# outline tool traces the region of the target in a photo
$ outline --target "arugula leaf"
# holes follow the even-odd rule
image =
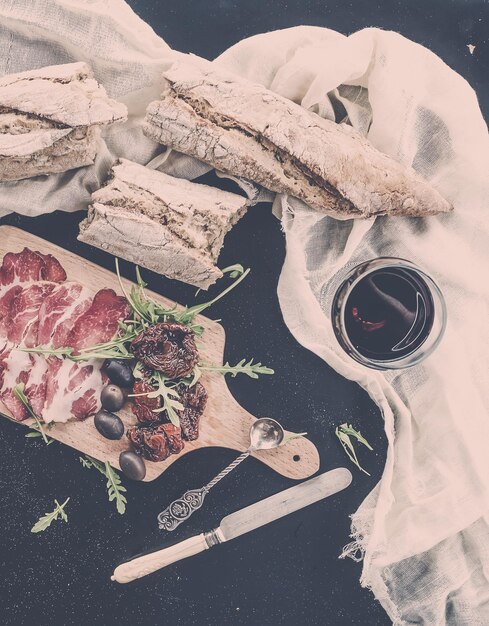
[[[232,290],[241,282],[246,278],[250,271],[249,268],[244,271],[241,274],[235,281],[214,298],[209,301],[190,307],[186,307],[183,311],[174,315],[175,321],[188,325],[192,323],[195,317],[203,311],[208,308]]]
[[[61,506],[57,500],[54,501],[56,505],[55,509],[51,512],[47,513],[38,520],[31,530],[32,533],[36,533],[41,532],[45,530],[50,526],[52,522],[58,520],[60,517],[63,521],[68,522],[68,518],[64,510],[65,506],[66,506],[70,499],[71,498],[67,498],[65,502]]]
[[[126,509],[127,500],[122,493],[127,491],[125,487],[123,487],[119,476],[107,461],[105,465],[107,480],[107,486],[109,501],[116,500],[116,507],[119,514],[124,514]]]
[[[254,364],[251,358],[247,363],[245,358],[238,362],[235,366],[231,366],[227,361],[223,366],[204,364],[199,364],[198,366],[201,371],[211,371],[220,372],[224,374],[229,374],[234,377],[238,374],[245,374],[252,378],[257,379],[261,375],[270,375],[274,374],[274,370],[263,365],[259,362]]]
[[[129,397],[136,397],[145,396],[149,398],[162,398],[162,408],[152,410],[155,413],[161,413],[166,412],[168,417],[172,424],[176,426],[180,426],[180,419],[177,411],[183,411],[185,407],[181,404],[179,395],[175,388],[177,383],[167,378],[160,372],[154,372],[149,381],[153,386],[153,391],[140,394],[130,394]]]
[[[42,427],[42,421],[34,412],[29,401],[24,392],[25,390],[25,385],[22,383],[15,386],[13,390],[14,396],[23,404],[34,421],[34,423],[29,425],[29,429],[30,428],[38,433],[43,439],[46,445],[49,445],[54,440],[48,438]],[[35,436],[34,434],[30,434],[31,436]]]
[[[119,514],[124,514],[126,509],[127,500],[123,493],[128,490],[122,486],[120,478],[118,474],[107,461],[103,463],[85,454],[85,458],[80,457],[80,461],[84,467],[88,469],[92,468],[96,469],[107,478],[107,488],[109,500],[110,501],[116,500],[116,507]]]
[[[357,439],[357,441],[366,447],[370,450],[374,450],[373,449],[365,438],[349,424],[344,423],[335,428],[335,433],[339,440],[348,457],[361,471],[370,476],[370,473],[365,470],[359,463],[353,444],[350,438],[351,436]]]
[[[132,360],[134,357],[127,349],[125,344],[133,340],[140,332],[134,329],[134,324],[124,324],[120,323],[119,325],[123,331],[123,334],[108,342],[82,349],[77,354],[73,354],[74,349],[70,347],[62,347],[58,348],[41,346],[30,348],[17,348],[21,351],[31,353],[61,357],[77,362],[87,361],[93,359],[105,359],[112,358],[122,360]]]
[[[223,274],[224,274],[228,273],[231,278],[236,278],[240,276],[244,273],[245,270],[241,264],[236,264],[229,266],[221,270]]]
[[[280,444],[280,446],[283,446],[287,444],[291,441],[305,436],[307,435],[307,432],[299,433],[288,432],[285,436],[283,440]]]

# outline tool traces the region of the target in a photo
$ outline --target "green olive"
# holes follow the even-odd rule
[[[102,389],[101,395],[101,399],[102,405],[106,410],[111,411],[118,411],[125,405],[126,397],[122,389],[116,385],[110,384]]]

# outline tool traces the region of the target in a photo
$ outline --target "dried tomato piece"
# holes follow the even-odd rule
[[[182,384],[178,385],[177,390],[180,397],[180,401],[184,407],[184,411],[178,411],[180,419],[180,426],[182,434],[182,438],[187,441],[192,441],[197,439],[199,435],[199,426],[200,418],[204,411],[206,406],[208,395],[203,385],[198,382],[191,387]]]
[[[162,373],[171,378],[189,375],[198,362],[198,353],[195,343],[193,330],[183,325],[176,323],[159,323],[150,326],[136,337],[131,344],[131,351],[144,365]]]
[[[166,424],[149,424],[151,425],[138,424],[127,431],[127,436],[135,451],[146,459],[154,462],[163,461],[171,455],[179,453],[184,448],[184,443],[181,438],[180,428],[168,423]]]
[[[166,424],[163,424],[164,429],[167,436],[169,450],[171,454],[177,454],[181,452],[184,447],[184,443],[182,437],[181,428],[174,425],[170,423]]]
[[[140,423],[150,423],[162,420],[161,419],[161,413],[154,413],[154,409],[158,409],[162,406],[162,401],[161,397],[151,398],[144,396],[137,396],[133,398],[132,410],[136,417]],[[145,394],[154,390],[152,386],[147,380],[140,380],[134,384],[133,393],[136,394]]]

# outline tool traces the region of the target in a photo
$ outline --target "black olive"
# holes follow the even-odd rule
[[[142,458],[132,451],[124,451],[120,453],[119,464],[122,471],[128,478],[139,481],[144,479],[146,472],[146,467]]]
[[[107,375],[112,383],[125,388],[132,388],[135,381],[133,376],[131,367],[126,362],[115,359],[107,359],[104,363],[103,370]]]
[[[119,411],[124,405],[126,400],[126,396],[121,388],[113,384],[110,384],[102,389],[101,396],[101,400],[103,408],[109,411]]]
[[[94,417],[94,424],[99,433],[107,439],[118,440],[124,435],[124,425],[121,419],[115,414],[102,409],[96,413]]]

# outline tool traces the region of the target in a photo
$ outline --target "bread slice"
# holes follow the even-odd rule
[[[271,191],[286,193],[301,199],[311,207],[340,219],[368,217],[379,215],[402,215],[423,216],[452,210],[450,204],[426,181],[409,168],[380,152],[349,126],[326,120],[258,84],[253,83],[208,64],[177,61],[164,74],[167,86],[160,100],[152,102],[148,107],[143,130],[147,136],[165,145],[204,161],[221,171],[257,182]]]
[[[226,234],[246,211],[246,199],[238,195],[182,179],[175,178],[121,158],[112,168],[112,177],[106,185],[92,194],[92,201],[87,217],[80,225],[79,240],[88,243],[161,274],[206,289],[222,276],[222,272],[215,266]]]
[[[87,64],[81,62],[44,68],[0,77],[0,182],[18,180],[40,175],[65,171],[94,163],[100,140],[100,126],[127,119],[126,106],[107,97],[105,90],[95,81]]]

